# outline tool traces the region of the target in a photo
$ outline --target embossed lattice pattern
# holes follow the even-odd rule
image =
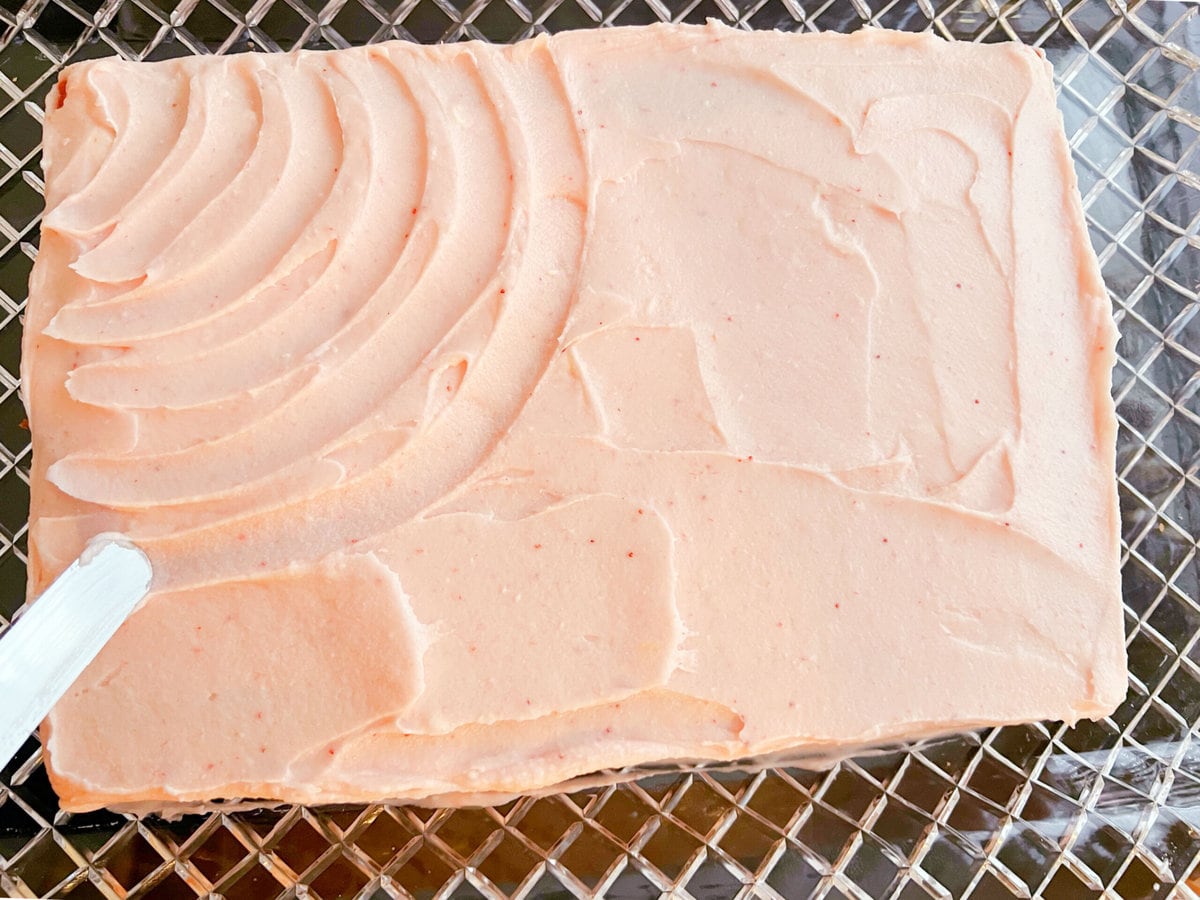
[[[904,753],[845,763],[831,771],[666,772],[633,784],[479,810],[431,811],[372,807],[330,811],[294,809],[139,822],[106,813],[72,816],[58,812],[34,738],[0,776],[0,890],[23,896],[115,897],[276,896],[688,897],[1166,897],[1200,890],[1200,304],[1200,7],[1181,2],[1095,0],[538,0],[29,0],[0,0],[0,613],[7,622],[23,598],[28,445],[17,388],[21,306],[36,245],[40,200],[40,103],[63,64],[111,53],[149,59],[193,53],[337,47],[388,39],[509,41],[547,30],[713,17],[748,28],[852,30],[866,23],[938,33],[963,40],[1019,40],[1042,47],[1055,67],[1090,226],[1123,336],[1113,384],[1121,423],[1118,446],[1130,684],[1128,699],[1112,718],[1070,729],[1053,724],[1000,729]]]

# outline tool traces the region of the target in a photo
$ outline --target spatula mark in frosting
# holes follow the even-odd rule
[[[84,248],[91,246],[94,233],[111,229],[120,210],[141,192],[147,182],[126,176],[131,172],[147,178],[162,169],[187,131],[186,115],[191,106],[191,82],[188,78],[157,79],[148,71],[120,77],[111,72],[80,73],[73,89],[81,98],[59,115],[87,117],[93,125],[92,141],[47,146],[45,155],[60,169],[61,177],[47,190],[47,208],[41,227],[78,239]],[[92,152],[97,135],[107,135],[109,142],[104,153],[98,157]],[[138,102],[131,104],[128,90],[137,92]]]
[[[332,195],[311,230],[336,234],[326,249],[333,253],[310,278],[304,277],[309,260],[294,272],[262,291],[249,303],[210,323],[213,336],[198,351],[136,365],[142,346],[134,345],[124,358],[73,372],[72,393],[84,400],[145,409],[161,405],[176,410],[217,403],[240,394],[251,394],[290,376],[337,346],[351,325],[376,327],[395,306],[393,292],[379,289],[393,271],[414,280],[429,255],[432,237],[427,215],[421,212],[425,200],[427,160],[422,116],[401,77],[377,79],[369,67],[359,71],[348,61],[331,68],[327,76],[334,86],[346,151]],[[227,419],[225,435],[232,433],[227,422],[252,422],[283,402],[276,393],[253,404],[244,404]],[[236,313],[249,310],[264,321],[248,330]],[[386,115],[363,101],[362,90],[368,90],[389,111]],[[364,85],[338,72],[344,67]],[[212,372],[211,377],[195,378],[195,371]],[[278,352],[262,354],[265,344]],[[169,417],[161,427],[174,427]]]
[[[243,492],[257,480],[305,463],[304,454],[318,452],[394,391],[413,372],[426,352],[471,306],[479,292],[504,265],[505,247],[520,229],[506,226],[514,216],[505,158],[494,149],[504,139],[495,114],[490,120],[474,120],[465,124],[447,122],[445,138],[436,145],[443,161],[429,199],[445,226],[427,264],[414,274],[406,257],[376,257],[393,266],[382,281],[342,285],[347,294],[366,293],[365,315],[353,318],[342,332],[329,339],[320,353],[321,373],[294,396],[219,440],[158,459],[152,457],[116,459],[69,458],[59,463],[49,477],[70,486],[70,493],[118,506],[202,500],[228,491]],[[440,88],[463,102],[476,102],[483,85],[469,63]],[[494,237],[491,248],[471,236],[484,225]],[[458,173],[469,173],[480,190],[469,194]],[[123,496],[95,492],[123,484],[128,488]],[[444,165],[444,154],[458,154],[456,165]],[[428,109],[436,101],[424,96],[421,105]],[[167,477],[156,481],[156,465]],[[135,470],[145,473],[133,484]]]
[[[152,171],[131,170],[139,177],[126,179],[141,186],[121,208],[107,213],[96,225],[110,229],[99,243],[80,256],[73,266],[79,274],[93,281],[113,284],[152,277],[160,260],[183,235],[189,227],[249,163],[264,129],[260,89],[254,77],[242,70],[226,67],[212,80],[189,79],[186,118],[170,151]],[[207,174],[204,185],[190,174],[194,167],[203,167]]]
[[[506,301],[492,335],[474,367],[469,370],[453,402],[425,430],[413,436],[403,449],[364,477],[311,498],[312,517],[300,522],[285,510],[248,517],[191,534],[233,569],[264,558],[270,568],[289,564],[288,542],[303,541],[319,553],[337,549],[351,539],[372,535],[412,517],[460,484],[491,450],[524,405],[530,391],[555,353],[554,343],[563,326],[574,292],[580,257],[586,242],[583,202],[584,169],[578,149],[565,157],[532,155],[523,130],[508,132],[513,191],[525,204],[527,218],[522,226],[530,235],[505,291]],[[533,56],[538,69],[529,71],[487,59],[488,93],[493,107],[513,103],[505,89],[510,80],[547,80],[562,97],[548,54],[542,49]],[[173,577],[205,584],[221,574],[172,549],[187,540],[181,535],[148,544],[153,555],[156,545]],[[552,108],[537,104],[539,134],[555,134],[561,145],[579,147],[565,102]],[[508,111],[514,120],[529,128],[532,109],[518,106]],[[393,500],[386,507],[372,500],[382,490]],[[238,533],[254,534],[253,548],[235,538]],[[522,102],[533,105],[524,91]]]
[[[236,303],[244,302],[251,289],[280,265],[289,266],[289,259],[303,259],[328,241],[330,234],[311,234],[306,227],[333,188],[343,151],[334,98],[328,82],[304,67],[284,86],[279,75],[266,68],[255,71],[263,102],[263,119],[280,125],[264,130],[244,168],[203,209],[156,260],[142,285],[113,299],[84,306],[65,305],[46,328],[47,335],[81,344],[122,345],[222,316]],[[223,255],[251,245],[255,250],[243,265],[229,266]],[[314,129],[313,122],[327,123]]]

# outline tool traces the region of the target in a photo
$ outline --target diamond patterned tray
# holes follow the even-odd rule
[[[507,42],[545,30],[713,18],[750,28],[852,30],[866,23],[972,40],[1018,40],[1042,47],[1054,65],[1089,224],[1123,337],[1113,383],[1120,421],[1118,450],[1130,688],[1127,700],[1111,718],[1069,729],[1056,723],[1006,728],[843,764],[828,772],[771,769],[754,775],[714,770],[663,771],[635,783],[475,810],[439,811],[369,807],[316,810],[301,808],[139,821],[106,812],[72,816],[58,811],[34,737],[0,777],[0,890],[19,896],[118,897],[420,897],[803,898],[1196,897],[1200,890],[1200,298],[1200,8],[1190,3],[1127,0],[570,0],[231,0],[0,0],[0,615],[5,623],[23,601],[29,445],[17,389],[21,309],[39,232],[41,102],[63,64],[112,53],[150,59],[194,53],[337,47],[395,38],[428,42],[477,38]]]

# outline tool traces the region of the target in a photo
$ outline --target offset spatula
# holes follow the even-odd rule
[[[152,575],[150,562],[142,551],[118,535],[101,535],[94,539],[79,559],[70,565],[17,620],[0,641],[0,767],[6,766],[24,742],[148,592]]]

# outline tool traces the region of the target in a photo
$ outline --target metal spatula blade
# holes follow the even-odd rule
[[[0,640],[0,768],[8,763],[28,737],[146,595],[153,577],[150,562],[142,551],[118,535],[102,535],[92,540],[84,554],[67,568],[21,616]]]

